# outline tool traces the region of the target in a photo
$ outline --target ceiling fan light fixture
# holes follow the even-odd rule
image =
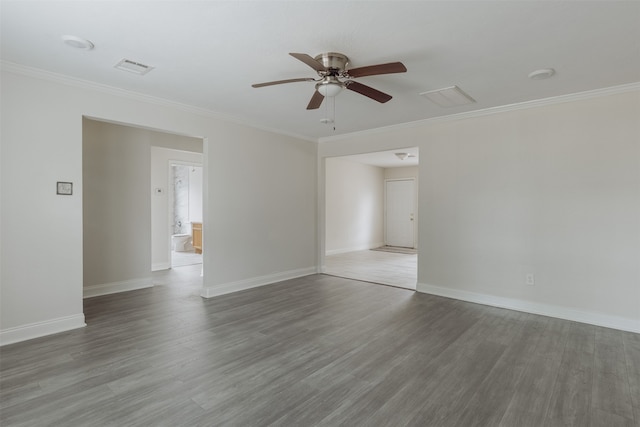
[[[321,94],[326,97],[334,97],[338,95],[343,89],[343,84],[337,81],[324,81],[316,84],[316,90]]]

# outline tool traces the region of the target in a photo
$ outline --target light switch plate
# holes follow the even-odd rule
[[[57,182],[57,195],[72,195],[73,193],[73,183],[71,182]]]

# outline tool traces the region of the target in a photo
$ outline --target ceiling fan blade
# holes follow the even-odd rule
[[[354,91],[368,97],[381,103],[384,103],[392,99],[392,96],[377,90],[373,88],[363,84],[353,81],[345,82],[347,89]]]
[[[297,78],[295,79],[290,79],[275,81],[268,82],[256,84],[253,84],[252,87],[257,88],[266,86],[282,84],[295,82],[310,81],[315,81],[315,79],[311,78]]]
[[[315,60],[314,58],[307,54],[301,53],[288,53],[293,57],[303,62],[312,68],[317,71],[327,71],[327,68],[321,63]]]
[[[317,109],[319,108],[323,101],[324,97],[322,94],[317,91],[314,91],[314,93],[306,109],[308,110]]]
[[[356,78],[359,77],[384,74],[401,73],[407,71],[406,67],[400,62],[391,62],[393,63],[388,63],[349,69],[347,72],[348,76]]]

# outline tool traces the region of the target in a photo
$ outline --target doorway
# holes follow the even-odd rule
[[[170,188],[169,208],[170,212],[168,216],[169,220],[168,228],[171,241],[170,246],[170,258],[171,268],[181,267],[191,265],[202,264],[202,227],[203,217],[202,213],[203,187],[202,164],[177,161],[172,161],[169,166]]]
[[[83,296],[89,297],[144,288],[153,286],[152,271],[169,267],[169,259],[156,259],[156,255],[165,256],[169,253],[163,246],[168,245],[167,230],[167,157],[153,157],[155,150],[173,151],[180,150],[198,157],[202,164],[203,139],[178,135],[84,117],[82,127],[83,199]],[[164,238],[156,239],[159,232]]]
[[[322,262],[324,273],[337,276],[411,289],[415,289],[417,281],[417,204],[418,148],[329,158],[325,158],[325,189],[324,248]],[[403,156],[398,156],[397,151],[402,151]],[[393,248],[388,245],[398,246]]]

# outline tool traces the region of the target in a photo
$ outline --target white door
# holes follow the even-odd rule
[[[414,222],[415,201],[414,180],[389,180],[385,182],[385,244],[389,246],[405,247],[414,248]]]

